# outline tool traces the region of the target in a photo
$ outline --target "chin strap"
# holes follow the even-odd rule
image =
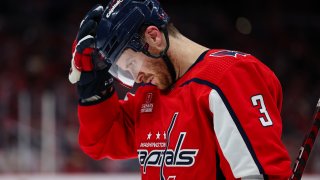
[[[164,61],[167,67],[170,74],[172,81],[172,85],[176,80],[176,72],[174,66],[171,61],[167,54],[167,52],[169,48],[169,39],[168,32],[166,28],[163,28],[163,30],[166,42],[166,46],[164,50],[159,53],[158,55],[152,54],[148,51],[148,44],[145,44],[145,46],[142,51],[143,53],[152,58],[163,58]]]

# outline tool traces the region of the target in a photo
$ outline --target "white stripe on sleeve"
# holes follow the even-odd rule
[[[223,154],[230,166],[234,176],[237,178],[239,178],[247,176],[258,175],[260,174],[259,170],[246,145],[239,131],[222,99],[217,91],[213,89],[210,93],[209,98],[209,103],[210,109],[213,114],[213,118],[214,130],[216,134],[217,138]]]

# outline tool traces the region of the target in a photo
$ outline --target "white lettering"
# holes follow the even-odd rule
[[[150,142],[146,143],[141,143],[140,145],[141,149],[143,147],[158,147],[156,148],[161,147],[166,147],[166,143],[157,142],[153,142],[149,143]]]
[[[148,166],[152,166],[159,167],[163,165],[163,164],[168,167],[189,167],[194,165],[199,149],[182,149],[182,147],[186,134],[186,132],[181,132],[178,139],[175,149],[169,149],[163,150],[165,149],[153,150],[149,151],[146,149],[138,149],[138,157],[140,164],[143,168],[143,173],[145,174]],[[166,145],[166,143],[141,143],[139,148],[146,147],[158,147],[158,145],[161,147]]]
[[[111,17],[110,16],[118,5],[122,2],[124,1],[122,0],[118,0],[111,8],[107,14],[106,17],[107,18]]]
[[[153,104],[151,103],[147,103],[149,104],[142,104],[141,109],[141,113],[150,112],[152,112],[153,108]]]

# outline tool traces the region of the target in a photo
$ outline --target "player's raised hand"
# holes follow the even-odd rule
[[[96,5],[89,11],[81,22],[77,35],[73,43],[72,50],[72,54],[71,67],[69,75],[69,80],[72,84],[76,83],[81,102],[90,102],[98,100],[102,98],[106,94],[112,91],[111,87],[113,80],[112,76],[108,72],[108,65],[100,55],[95,47],[95,41],[96,29],[101,19],[103,12],[103,6],[99,5]]]
[[[71,67],[69,75],[69,80],[72,84],[76,83],[80,80],[81,72],[86,71],[92,71],[94,66],[93,65],[93,60],[92,56],[95,50],[94,48],[95,34],[96,28],[101,18],[103,11],[103,7],[100,5],[96,5],[89,11],[81,22],[80,25],[77,35],[73,43],[72,50],[72,54]]]

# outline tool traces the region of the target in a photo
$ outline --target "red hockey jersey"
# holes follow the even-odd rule
[[[79,105],[78,110],[80,123],[79,140],[80,145],[84,152],[95,159],[109,158],[116,159],[139,158],[142,180],[190,180],[199,179],[203,180],[249,178],[287,179],[291,173],[290,166],[291,162],[288,153],[281,140],[282,128],[280,113],[282,101],[281,85],[273,72],[250,54],[226,50],[210,50],[202,54],[195,63],[174,85],[168,92],[161,91],[155,86],[148,84],[139,87],[134,96],[130,95],[124,100],[119,101],[116,93],[110,98],[98,104],[87,106]]]

